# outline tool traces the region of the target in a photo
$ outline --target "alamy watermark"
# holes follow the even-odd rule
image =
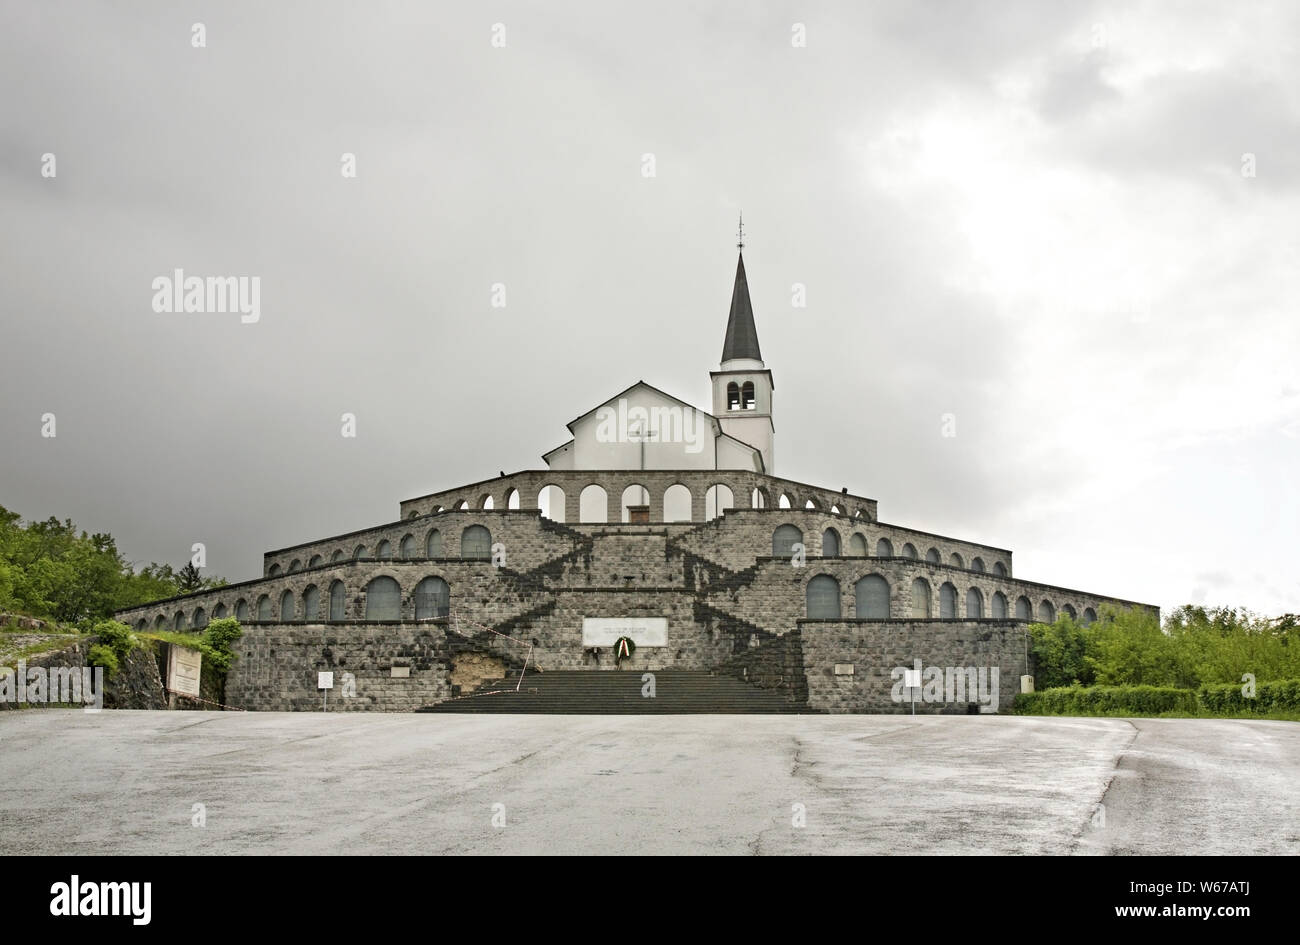
[[[155,313],[222,313],[239,312],[242,323],[248,324],[260,321],[260,276],[185,276],[182,269],[176,269],[171,276],[158,276],[151,283],[154,293],[152,304]]]
[[[705,415],[694,408],[679,405],[646,407],[638,405],[630,406],[626,398],[619,398],[617,407],[607,404],[597,409],[596,440],[601,443],[631,443],[656,442],[686,443],[686,453],[696,454],[703,451],[707,435]]]
[[[0,666],[0,703],[8,703],[32,705],[51,704],[57,705],[80,704],[88,711],[100,711],[103,707],[104,667],[28,667],[25,660],[18,660],[16,672],[13,667]]]
[[[982,705],[997,706],[999,696],[999,667],[954,667],[922,666],[921,659],[916,659],[910,672],[919,673],[920,687],[908,687],[906,678],[909,668],[900,666],[891,670],[891,679],[895,681],[891,693],[891,700],[897,703],[916,701],[927,703],[964,703],[977,702]],[[919,689],[919,693],[909,693],[908,688]]]

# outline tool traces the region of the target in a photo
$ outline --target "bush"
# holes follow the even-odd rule
[[[1257,683],[1255,696],[1251,698],[1243,693],[1244,685],[1235,683],[1205,686],[1199,692],[1201,704],[1209,714],[1238,714],[1300,711],[1300,680],[1280,680],[1271,682]]]
[[[209,658],[214,667],[222,671],[228,671],[236,656],[232,648],[233,644],[242,636],[242,628],[237,619],[228,617],[211,621],[206,627],[201,642],[201,648]]]
[[[129,627],[119,621],[107,620],[95,624],[93,631],[98,638],[98,643],[111,650],[119,661],[124,660],[132,649],[136,646],[136,640]]]
[[[1142,686],[1091,687],[1071,686],[1018,694],[1014,702],[1014,713],[1030,715],[1156,715],[1167,712],[1197,713],[1198,707],[1197,693],[1193,690],[1168,687]]]
[[[101,643],[97,643],[91,646],[88,655],[88,661],[91,666],[98,666],[103,668],[107,677],[111,678],[115,676],[119,670],[119,661],[117,655],[112,648]]]

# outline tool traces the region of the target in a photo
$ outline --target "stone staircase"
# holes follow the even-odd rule
[[[692,670],[655,670],[655,697],[644,697],[641,671],[594,670],[527,672],[517,692],[518,675],[484,682],[474,693],[416,710],[422,712],[453,713],[588,714],[776,714],[812,712],[805,702],[792,704],[779,690],[760,688],[733,677]]]

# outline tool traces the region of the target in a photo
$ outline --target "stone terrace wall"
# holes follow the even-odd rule
[[[1026,673],[1025,642],[1027,624],[1010,620],[939,621],[935,620],[883,621],[828,621],[800,620],[803,654],[810,706],[834,713],[911,713],[911,703],[896,703],[891,696],[895,683],[890,673],[897,667],[913,668],[915,659],[921,659],[923,667],[998,667],[999,673],[998,710],[1008,712],[1019,686],[1019,677]],[[918,693],[916,713],[967,713],[969,703],[922,702]],[[853,664],[853,675],[834,675],[835,664]]]

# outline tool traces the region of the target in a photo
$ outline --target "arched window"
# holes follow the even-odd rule
[[[295,598],[291,591],[287,590],[283,592],[280,602],[280,622],[293,622],[295,619]]]
[[[376,558],[380,560],[388,560],[392,558],[392,547],[390,542],[386,539],[379,542],[376,551]]]
[[[415,618],[422,620],[449,616],[449,586],[446,581],[438,577],[425,577],[415,588]]]
[[[944,582],[940,588],[940,619],[956,619],[956,606],[957,596],[955,587],[949,582]]]
[[[1000,591],[994,593],[991,602],[991,616],[994,618],[1004,619],[1008,617],[1008,602],[1006,596]]]
[[[827,529],[823,532],[822,539],[822,556],[834,558],[840,557],[840,539],[838,533],[833,529]]]
[[[1045,599],[1040,602],[1038,610],[1039,622],[1051,624],[1055,622],[1055,609],[1053,604],[1049,601]]]
[[[249,607],[246,599],[239,599],[236,604],[235,611],[235,615],[236,619],[242,622],[249,620]]]
[[[850,539],[850,554],[853,556],[867,556],[868,551],[866,539],[861,533],[854,533]]]
[[[302,620],[309,622],[313,622],[319,620],[320,614],[320,591],[316,585],[311,585],[303,591],[303,609]]]
[[[971,564],[971,569],[977,572],[985,573],[985,565],[983,559],[977,556],[978,557],[973,558]]]
[[[684,522],[692,520],[692,495],[689,489],[680,482],[667,488],[664,494],[664,522]]]
[[[138,632],[142,632],[146,631],[147,627],[147,620],[144,618],[140,618],[136,624],[136,629]]]
[[[579,523],[606,523],[608,519],[608,497],[605,489],[598,484],[590,484],[581,491],[579,498]]]
[[[931,547],[926,554],[926,561],[932,564],[940,564],[941,560],[940,554],[937,548]]]
[[[521,507],[521,501],[518,489],[512,487],[507,491],[505,499],[505,508],[508,510],[519,510]]]
[[[192,618],[192,628],[197,630],[205,627],[207,623],[207,617],[204,608],[200,607],[194,611]]]
[[[491,560],[491,538],[489,530],[481,525],[471,525],[463,531],[461,541],[461,558],[481,560]]]
[[[155,627],[158,631],[164,629],[167,621],[165,615],[159,614],[155,621]]]
[[[491,510],[495,508],[494,501],[494,497],[489,494],[486,494],[480,498],[478,508],[481,510]]]
[[[329,621],[341,621],[346,619],[345,584],[340,580],[335,580],[331,585],[330,590]]]
[[[400,586],[394,578],[386,576],[379,576],[370,581],[366,588],[365,620],[400,621],[401,597]]]
[[[984,618],[983,596],[981,591],[977,587],[972,587],[968,589],[966,597],[966,614],[967,618],[976,619]]]
[[[174,616],[173,627],[174,631],[182,631],[185,627],[185,618],[183,612],[178,611]]]
[[[1031,603],[1027,597],[1019,596],[1016,602],[1016,619],[1023,620],[1033,620],[1033,615]]]
[[[777,507],[781,509],[792,509],[794,506],[793,500],[789,494],[783,492],[778,498],[778,502]]]
[[[1071,604],[1065,604],[1062,608],[1062,613],[1073,621],[1077,619],[1077,613]]]
[[[1083,623],[1085,626],[1094,623],[1097,618],[1096,612],[1093,608],[1089,607],[1083,611]]]
[[[282,571],[281,566],[277,563],[273,563],[269,569],[268,576],[272,577],[279,576]]]
[[[539,491],[538,500],[538,507],[540,511],[541,517],[547,518],[553,521],[562,523],[566,521],[565,496],[564,490],[556,485],[546,485]]]
[[[887,538],[882,538],[877,541],[876,555],[880,557],[892,557],[895,553],[891,542]]]
[[[308,568],[314,568],[323,565],[323,557],[319,554],[315,554],[310,558]]]
[[[908,542],[903,546],[902,553],[903,557],[915,560],[919,558],[919,556],[916,548],[912,543]]]
[[[649,506],[649,494],[647,489],[639,484],[633,484],[625,488],[621,494],[620,509],[620,522],[625,523],[631,522],[631,508],[639,506]]]
[[[770,498],[767,490],[761,487],[756,487],[751,490],[751,508],[757,509],[766,508],[770,505]]]
[[[300,559],[294,558],[291,562],[289,566],[289,573],[294,573],[301,570],[301,563]]]
[[[400,548],[400,554],[403,559],[413,559],[416,555],[416,541],[413,535],[408,534],[401,539]]]
[[[341,549],[336,549],[331,556],[331,563],[337,563],[343,560],[344,556],[344,551]]]
[[[217,604],[213,611],[213,619],[224,619],[227,615],[227,608],[223,601]]]
[[[727,410],[733,410],[740,409],[740,392],[739,385],[734,381],[727,384]]]
[[[426,541],[426,556],[430,558],[439,558],[444,555],[442,535],[438,529],[434,529],[428,535]]]
[[[827,575],[817,575],[809,582],[806,592],[806,609],[808,618],[840,618],[841,614],[839,585],[835,578]]]
[[[1000,577],[1004,577],[1008,574],[1004,563],[1000,561],[996,561],[994,564],[993,569],[994,574]]]
[[[773,534],[772,545],[772,556],[782,558],[790,558],[794,553],[794,544],[802,544],[803,538],[802,531],[792,524],[784,524],[777,527]]]
[[[888,583],[884,577],[874,574],[865,576],[858,581],[855,587],[855,607],[856,617],[881,620],[890,618],[890,589]]]
[[[950,557],[950,565],[954,567],[964,569],[964,564],[961,555],[957,553],[953,553]]]
[[[742,385],[741,392],[741,409],[750,410],[756,409],[755,394],[755,387],[753,381],[747,381]]]
[[[353,556],[354,559],[361,559],[368,556],[368,548],[363,544],[356,546]]]
[[[273,619],[272,610],[272,603],[268,595],[263,594],[259,597],[257,605],[257,619],[260,621],[269,621]]]
[[[924,578],[915,578],[912,583],[912,616],[916,618],[931,618],[931,589],[929,583]]]
[[[707,489],[705,499],[705,508],[706,520],[712,520],[722,515],[727,511],[734,508],[734,496],[730,487],[724,484],[715,484]]]

